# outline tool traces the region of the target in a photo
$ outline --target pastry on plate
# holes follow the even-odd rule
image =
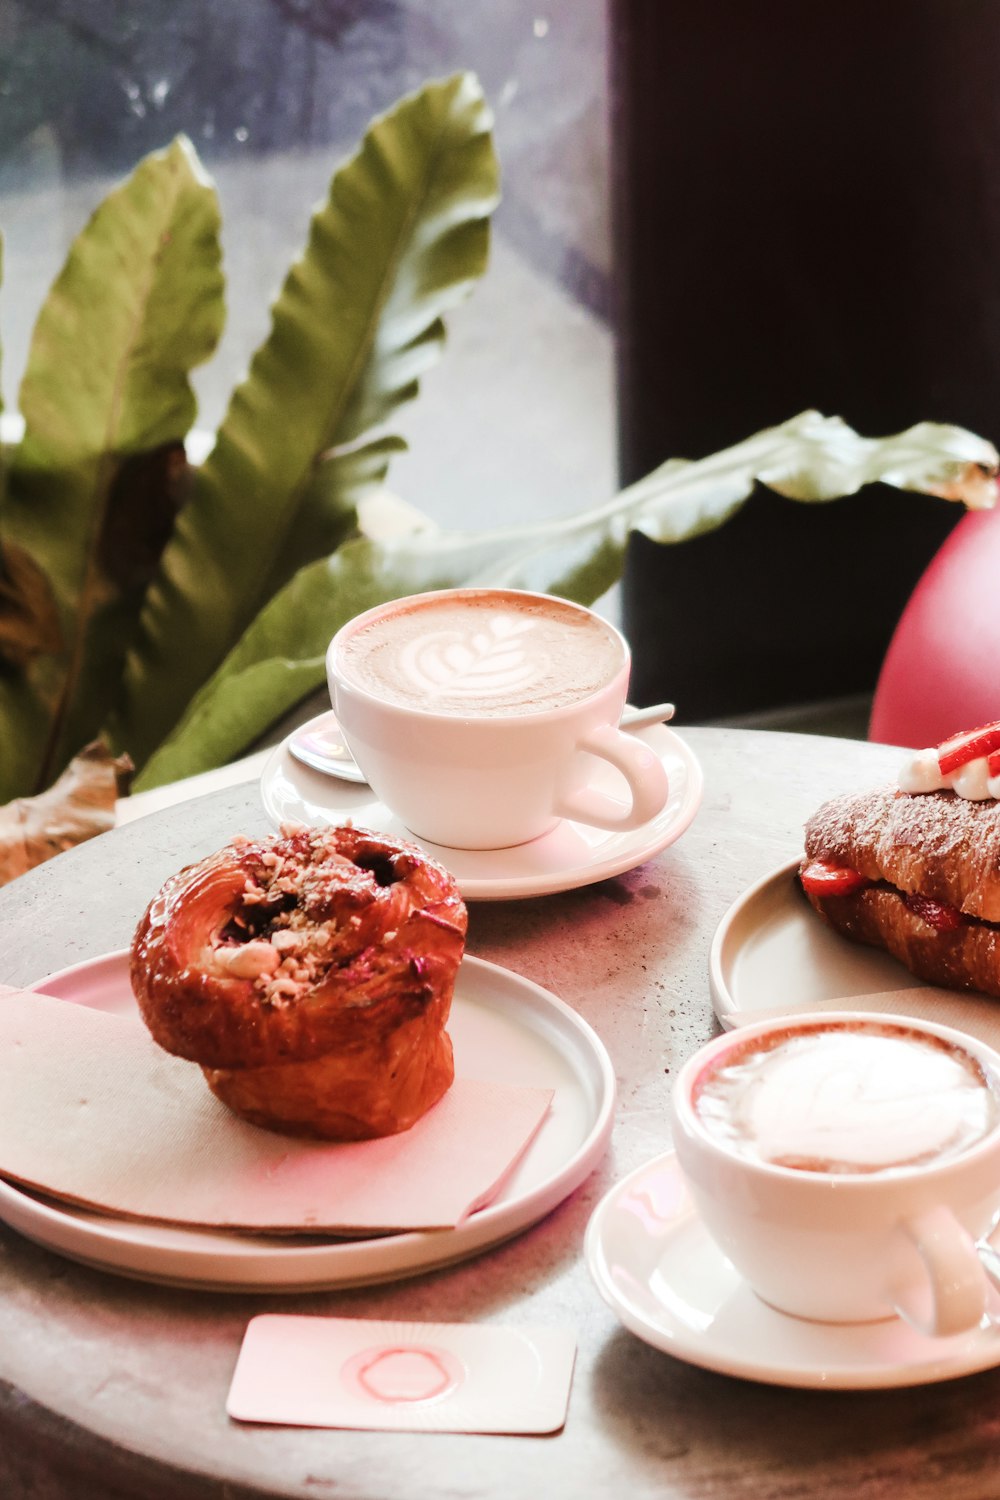
[[[406,1130],[444,1094],[454,1077],[452,1046],[446,1027],[466,932],[467,912],[453,877],[414,844],[351,826],[321,829],[292,829],[270,838],[241,838],[169,878],[141,918],[132,944],[130,974],[140,1011],[154,1039],[167,1051],[200,1064],[211,1090],[236,1113],[256,1125],[295,1134],[352,1141]]]
[[[838,797],[823,805],[805,825],[805,856],[798,874],[804,891],[815,910],[848,939],[887,950],[916,975],[936,985],[1000,995],[1000,722],[952,737],[939,746],[911,754],[901,770],[898,785]]]

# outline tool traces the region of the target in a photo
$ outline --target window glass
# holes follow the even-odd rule
[[[13,409],[35,314],[73,236],[103,193],[145,153],[185,131],[218,184],[223,210],[228,323],[220,353],[196,377],[201,425],[211,430],[267,326],[268,306],[304,239],[311,207],[325,192],[333,167],[354,146],[371,118],[428,79],[469,68],[478,74],[494,111],[505,198],[494,219],[492,265],[470,300],[449,317],[450,345],[397,425],[412,447],[390,470],[390,487],[446,525],[476,526],[571,511],[604,498],[614,490],[614,429],[608,264],[605,39],[602,0],[563,0],[548,8],[512,0],[470,5],[467,0],[170,0],[0,0],[0,219],[7,244],[1,308],[4,402]]]

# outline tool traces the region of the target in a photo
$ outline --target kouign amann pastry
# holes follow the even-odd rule
[[[275,838],[240,839],[168,879],[138,924],[131,951],[131,984],[151,1036],[167,1051],[200,1064],[211,1090],[234,1112],[257,1125],[293,1134],[345,1141],[388,1135],[407,1129],[445,1093],[454,1078],[452,1048],[446,1027],[467,927],[467,912],[452,875],[413,844],[362,828],[290,829]]]

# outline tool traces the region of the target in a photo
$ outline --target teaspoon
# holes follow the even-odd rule
[[[366,778],[347,747],[338,723],[333,714],[328,713],[293,732],[287,744],[291,754],[302,763],[314,770],[348,781],[365,784]]]

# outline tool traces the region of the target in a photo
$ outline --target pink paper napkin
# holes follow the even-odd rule
[[[380,1140],[346,1144],[305,1141],[257,1128],[237,1118],[210,1093],[198,1067],[159,1050],[141,1022],[9,986],[0,997],[0,1174],[55,1196],[122,1215],[195,1225],[262,1230],[337,1233],[453,1227],[492,1199],[537,1132],[549,1108],[553,1091],[459,1078],[438,1105],[407,1132]]]

